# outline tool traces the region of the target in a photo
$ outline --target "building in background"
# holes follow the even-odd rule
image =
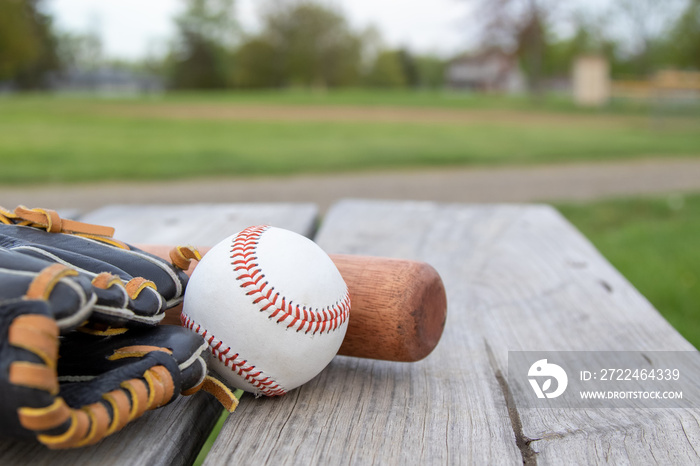
[[[526,81],[518,63],[517,57],[505,53],[499,50],[490,50],[474,54],[464,54],[454,59],[448,63],[445,74],[445,81],[447,86],[454,89],[463,89],[481,92],[521,93],[526,91]]]
[[[127,96],[163,92],[165,88],[164,78],[156,75],[107,66],[102,66],[92,69],[86,69],[72,68],[63,72],[54,74],[49,81],[49,88],[54,91],[61,92],[86,92],[112,96]]]
[[[611,95],[611,89],[610,66],[608,61],[605,57],[597,55],[584,55],[576,58],[573,63],[572,70],[573,97],[576,104],[581,106],[598,107],[605,105],[609,102]]]

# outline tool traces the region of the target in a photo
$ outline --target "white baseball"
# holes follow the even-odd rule
[[[347,287],[335,265],[324,251],[311,240],[287,230],[266,226],[254,226],[232,235],[215,246],[203,257],[192,275],[187,287],[181,319],[184,325],[204,337],[210,348],[209,367],[234,387],[253,393],[271,396],[283,394],[310,380],[323,370],[336,354],[346,333],[350,303]]]

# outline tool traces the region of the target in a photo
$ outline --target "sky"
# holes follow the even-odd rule
[[[168,41],[175,33],[172,19],[181,10],[183,1],[177,0],[46,0],[46,6],[53,15],[59,29],[65,31],[96,33],[102,40],[104,55],[110,58],[137,59],[161,53],[167,48]],[[374,25],[379,29],[387,47],[406,47],[415,52],[428,52],[448,57],[466,49],[469,45],[468,23],[469,5],[463,0],[329,0],[343,11],[355,31]],[[261,0],[237,0],[238,16],[244,31],[254,31],[258,25],[256,9]]]

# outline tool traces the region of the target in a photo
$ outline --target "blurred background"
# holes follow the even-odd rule
[[[85,209],[118,202],[311,201],[323,207],[343,196],[471,202],[546,202],[557,206],[696,348],[700,343],[700,0],[411,0],[260,1],[246,0],[0,0],[0,204]]]

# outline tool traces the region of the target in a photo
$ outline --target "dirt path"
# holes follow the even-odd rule
[[[600,163],[584,163],[516,168],[459,168],[413,171],[374,172],[365,174],[313,175],[267,178],[226,178],[140,183],[117,182],[75,185],[0,187],[0,205],[11,208],[19,204],[52,208],[92,209],[108,204],[150,204],[205,202],[313,202],[323,211],[341,198],[405,199],[446,202],[541,202],[596,199],[604,197],[700,191],[700,158],[671,159],[658,158],[646,160]]]

